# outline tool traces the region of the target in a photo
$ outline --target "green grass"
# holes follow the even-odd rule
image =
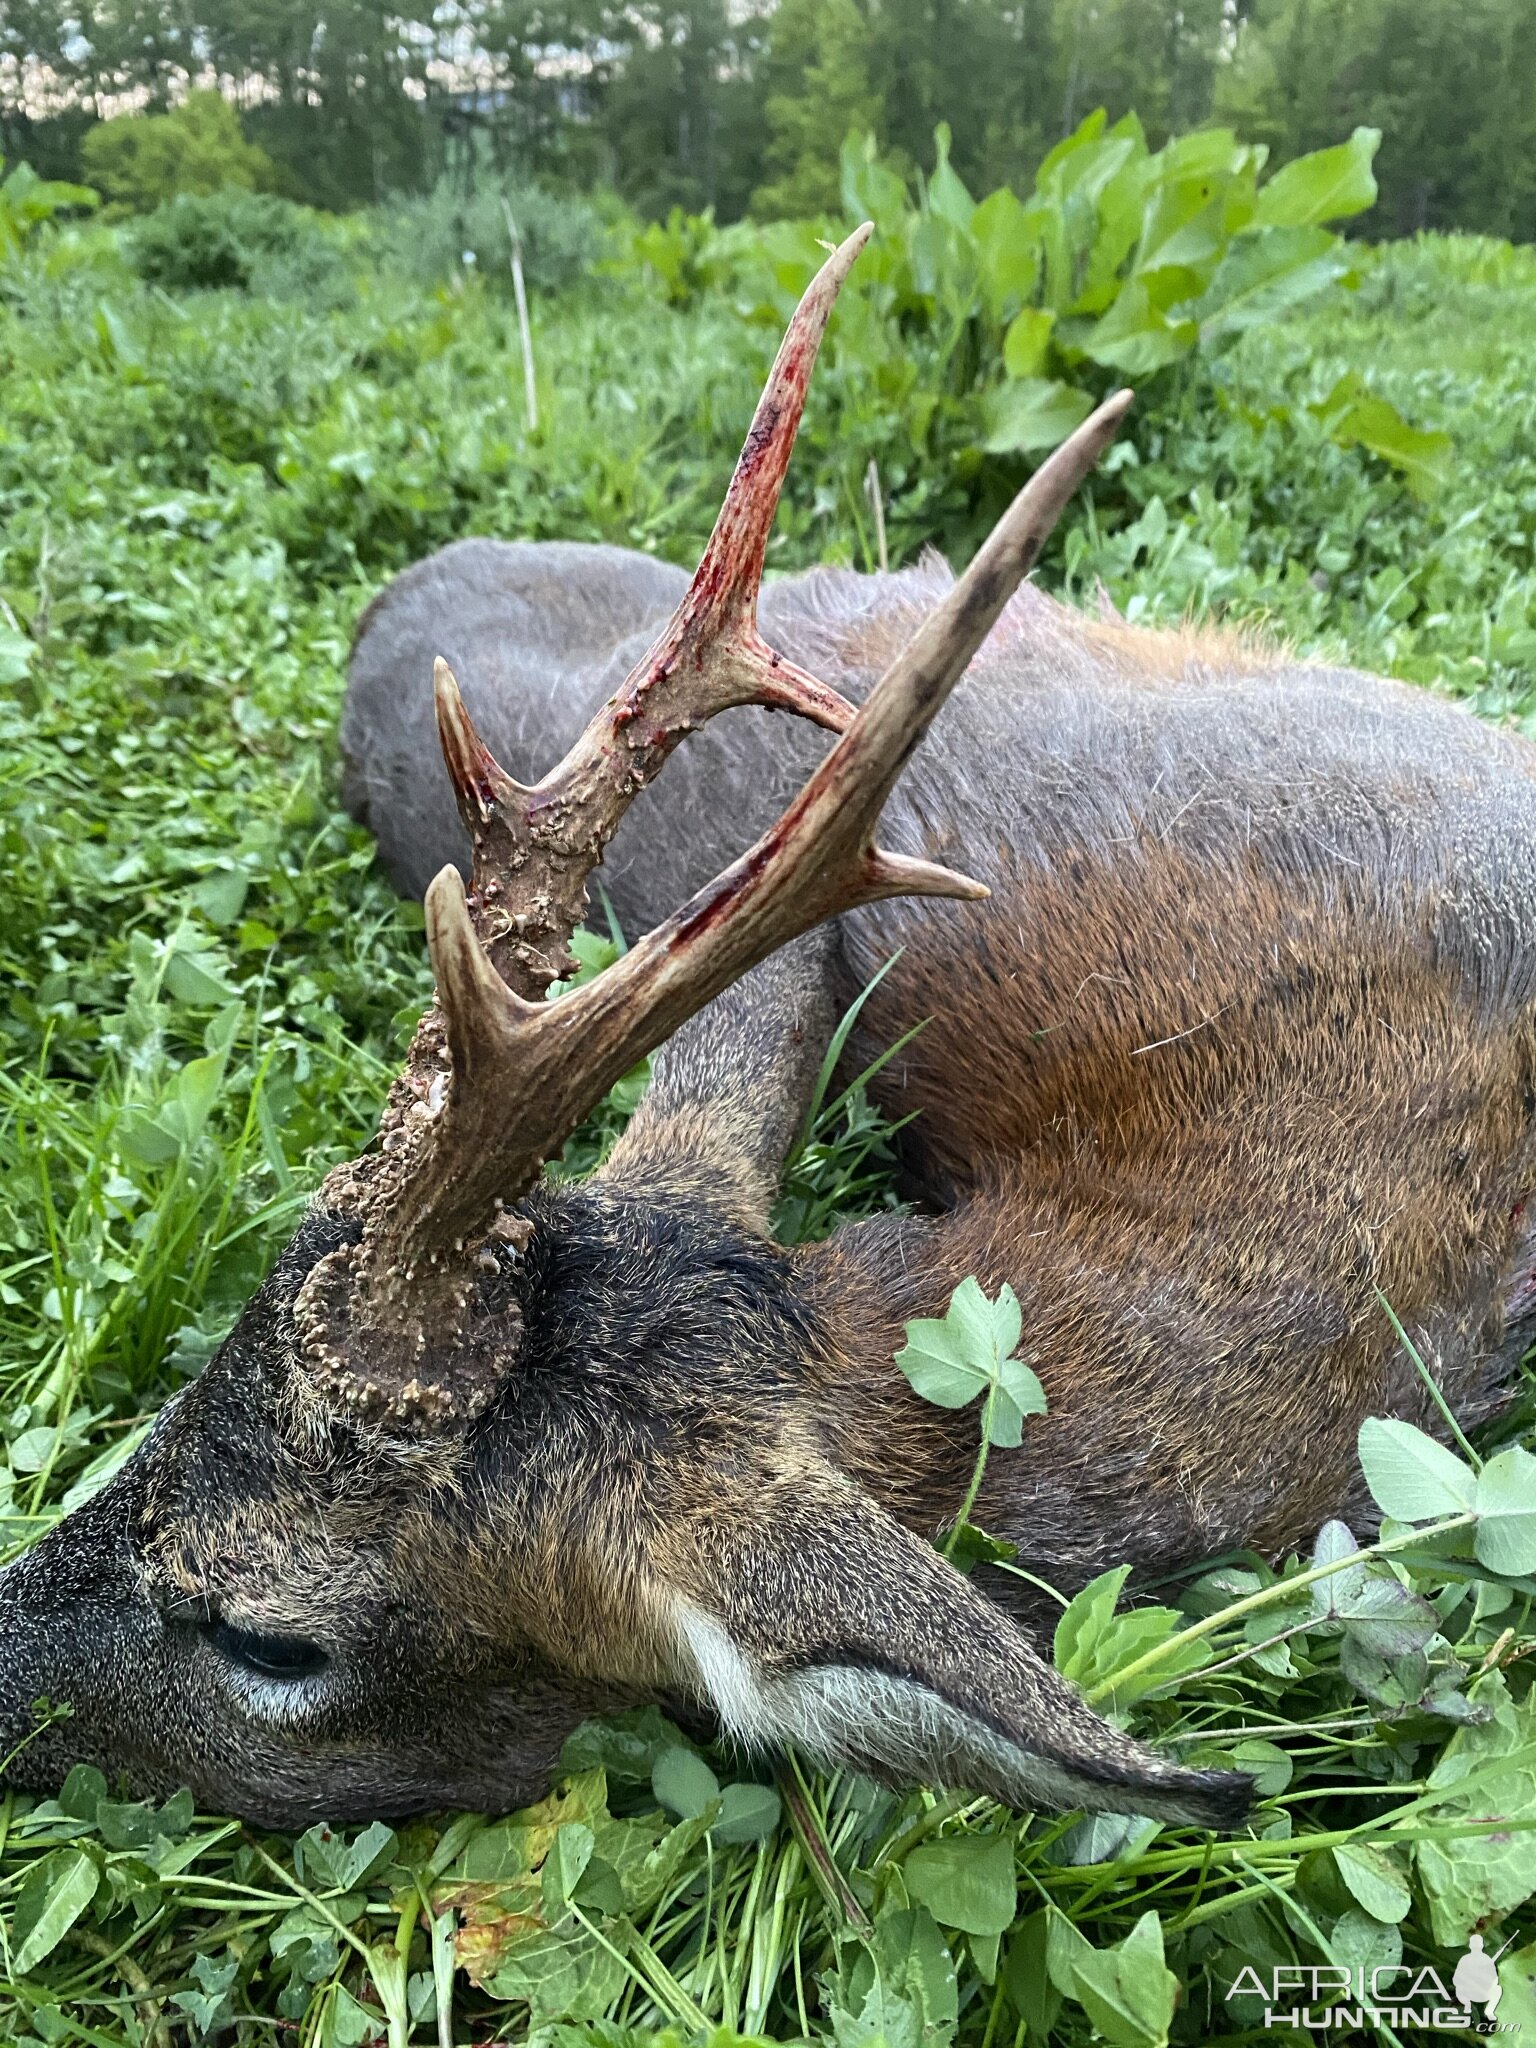
[[[625,275],[535,307],[545,425],[529,440],[510,310],[482,288],[431,298],[366,267],[326,294],[284,303],[147,288],[102,229],[62,236],[0,281],[0,856],[6,880],[0,1023],[0,1545],[21,1546],[124,1453],[167,1392],[205,1360],[326,1166],[362,1144],[428,986],[416,909],[395,903],[337,805],[333,738],[350,624],[372,590],[403,564],[465,531],[612,539],[689,561],[705,535],[774,338],[721,305],[670,312]],[[69,1805],[0,1802],[0,2041],[185,2041],[237,2023],[241,2042],[474,2041],[641,2041],[656,2031],[979,2048],[1019,2042],[1283,2039],[1228,1988],[1250,1964],[1453,1964],[1474,1921],[1520,1951],[1536,1869],[1536,1714],[1530,1695],[1533,1582],[1490,1572],[1461,1529],[1315,1581],[1331,1599],[1242,1557],[1162,1592],[1176,1611],[1113,1613],[1113,1586],[1073,1606],[1057,1654],[1078,1681],[1182,1756],[1257,1768],[1267,1800],[1249,1838],[1018,1817],[990,1806],[787,1776],[770,1833],[771,1801],[731,1789],[766,1775],[715,1755],[724,1826],[682,1740],[655,1719],[582,1737],[564,1817],[585,1817],[620,1889],[571,1906],[537,1874],[546,1837],[501,1821],[448,1819],[300,1846],[174,1807],[155,1815],[78,1780]],[[1536,404],[1528,369],[1536,258],[1495,244],[1437,240],[1382,251],[1360,288],[1168,378],[1052,551],[1046,580],[1086,594],[1097,577],[1133,617],[1219,609],[1528,723],[1536,711]],[[900,474],[910,403],[833,366],[813,405],[770,561],[868,558],[851,447],[890,446],[892,553],[966,545],[1007,471],[937,485]],[[1422,502],[1368,453],[1330,436],[1325,401],[1348,372],[1454,446],[1445,486]],[[840,1105],[805,1157],[786,1215],[820,1228],[841,1202],[879,1200],[880,1137],[859,1100]],[[14,1967],[41,1897],[91,1896],[33,1968]],[[1536,1994],[1514,1988],[1500,2017],[1536,2028]],[[1502,1433],[1530,1432],[1529,1398]]]

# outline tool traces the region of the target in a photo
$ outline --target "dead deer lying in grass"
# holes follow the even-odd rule
[[[1016,1288],[1050,1411],[990,1465],[976,1518],[1068,1589],[1114,1560],[1168,1567],[1240,1543],[1276,1552],[1356,1504],[1354,1432],[1371,1409],[1435,1420],[1377,1301],[1386,1293],[1465,1417],[1487,1408],[1529,1305],[1536,807],[1531,749],[1422,693],[1205,634],[1147,635],[1014,592],[1126,405],[1113,398],[1037,473],[965,574],[807,575],[770,588],[759,637],[756,587],[812,359],[857,236],[825,266],[787,334],[702,566],[692,580],[613,550],[462,545],[399,580],[364,622],[347,716],[354,785],[396,873],[415,886],[454,844],[430,768],[419,658],[447,645],[499,752],[538,759],[585,716],[572,751],[531,789],[500,768],[441,668],[435,704],[454,797],[474,841],[469,894],[450,864],[424,892],[438,990],[368,1155],[337,1172],[209,1370],[174,1400],[125,1472],[0,1580],[0,1720],[18,1732],[39,1693],[77,1708],[19,1756],[17,1781],[50,1785],[77,1756],[276,1821],[518,1801],[538,1791],[566,1732],[588,1712],[655,1696],[692,1698],[743,1739],[1036,1804],[1082,1803],[1227,1825],[1246,1809],[1247,1780],[1167,1763],[1093,1715],[1006,1614],[934,1550],[972,1474],[976,1424],[920,1403],[891,1363],[907,1318],[937,1314],[964,1275]],[[900,948],[863,1017],[871,1043],[931,1020],[877,1084],[936,1212],[883,1217],[790,1252],[768,1234],[777,1176],[839,1009]],[[631,797],[706,718],[748,705],[692,740],[619,834],[609,871],[620,912],[654,927],[602,978],[541,1004]],[[582,1186],[543,1183],[540,1169],[609,1086],[663,1040],[648,1096],[602,1171]],[[938,734],[928,726],[996,624]]]

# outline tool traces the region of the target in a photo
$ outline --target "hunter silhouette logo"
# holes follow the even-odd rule
[[[1497,1972],[1497,1962],[1508,1942],[1492,1958],[1486,1954],[1484,1936],[1474,1933],[1470,1938],[1468,1952],[1457,1964],[1453,1977],[1453,1987],[1457,1998],[1466,2008],[1481,2004],[1486,2019],[1493,2019],[1502,1994],[1502,1989]]]
[[[1510,1941],[1490,1956],[1482,1934],[1471,1935],[1467,1952],[1456,1964],[1449,1987],[1434,1967],[1414,1969],[1403,1963],[1350,1970],[1342,1965],[1279,1966],[1270,1971],[1267,1985],[1253,1966],[1246,1967],[1225,1994],[1226,1998],[1253,1997],[1264,2002],[1263,2026],[1316,2030],[1386,2026],[1461,2031],[1517,2033],[1518,2025],[1500,2027],[1494,2018],[1503,1992],[1496,1968]]]

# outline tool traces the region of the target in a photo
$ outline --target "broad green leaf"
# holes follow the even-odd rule
[[[1295,1766],[1289,1753],[1277,1744],[1262,1738],[1249,1738],[1236,1744],[1230,1752],[1234,1766],[1253,1775],[1256,1793],[1263,1798],[1273,1797],[1286,1790],[1291,1781]]]
[[[686,1819],[700,1817],[720,1796],[719,1782],[706,1762],[692,1750],[676,1747],[664,1751],[656,1760],[651,1779],[654,1795],[662,1806]]]
[[[1092,1945],[1059,1908],[1051,1906],[1046,1909],[1045,1966],[1050,1982],[1065,1996],[1076,1997],[1076,1966],[1079,1960],[1092,1955]]]
[[[171,2002],[193,2020],[198,2034],[209,2034],[224,2016],[231,1991],[239,1972],[241,1958],[233,1952],[226,1952],[222,1958],[203,1952],[192,1958],[191,1974],[199,1989],[174,1994]]]
[[[1236,236],[1218,266],[1204,295],[1190,310],[1199,321],[1202,339],[1209,339],[1275,318],[1350,272],[1350,258],[1339,238],[1321,227],[1254,226]]]
[[[1497,2011],[1499,2026],[1511,2030],[1509,2038],[1523,2038],[1528,2041],[1536,2037],[1536,1941],[1503,1956],[1498,1965],[1500,1986],[1503,1994]]]
[[[589,1917],[611,1919],[623,1915],[629,1902],[619,1872],[604,1857],[593,1855],[571,1894],[571,1902]],[[545,1875],[549,1869],[549,1861],[545,1861]]]
[[[561,1753],[561,1770],[580,1773],[602,1767],[611,1781],[649,1784],[656,1761],[665,1750],[687,1746],[679,1730],[656,1707],[650,1706],[603,1719],[583,1722],[566,1741]]]
[[[1053,1651],[1058,1668],[1079,1687],[1090,1691],[1107,1688],[1099,1704],[1117,1712],[1148,1693],[1173,1684],[1211,1660],[1214,1653],[1203,1638],[1184,1645],[1141,1673],[1117,1685],[1114,1674],[1138,1661],[1144,1652],[1166,1641],[1181,1626],[1181,1617],[1161,1606],[1133,1608],[1120,1615],[1114,1611],[1130,1569],[1123,1565],[1099,1576],[1077,1594],[1057,1621]]]
[[[1476,1478],[1474,1502],[1479,1516],[1475,1539],[1475,1556],[1487,1569],[1513,1577],[1536,1572],[1536,1456],[1520,1446],[1511,1446],[1490,1458]]]
[[[907,1341],[894,1361],[918,1394],[939,1406],[958,1409],[986,1394],[993,1385],[1001,1385],[1023,1412],[1044,1412],[1044,1395],[1034,1374],[1011,1358],[1022,1334],[1022,1315],[1014,1292],[1005,1282],[995,1301],[988,1298],[973,1275],[955,1289],[944,1317],[915,1319],[906,1326]]]
[[[709,1830],[711,1815],[707,1812],[672,1825],[657,1817],[644,1817],[621,1821],[609,1819],[597,1827],[598,1856],[617,1873],[626,1908],[632,1916],[647,1912],[671,1886]]]
[[[1418,1653],[1437,1633],[1440,1619],[1435,1609],[1400,1580],[1385,1560],[1361,1558],[1344,1566],[1310,1587],[1311,1610],[1321,1624],[1342,1625],[1352,1640],[1377,1657],[1390,1660]],[[1351,1557],[1359,1548],[1345,1523],[1335,1520],[1323,1525],[1314,1547],[1312,1563],[1318,1567]]]
[[[1010,378],[1035,378],[1049,351],[1056,316],[1048,310],[1026,307],[1018,313],[1010,324],[1004,339],[1004,367]]]
[[[1128,2048],[1164,2048],[1179,1994],[1179,1980],[1165,1964],[1161,1923],[1155,1910],[1147,1910],[1117,1947],[1076,1953],[1072,1962],[1076,1996],[1103,2038]]]
[[[1035,1912],[1019,1924],[1009,1942],[1003,1962],[1002,1980],[1013,2006],[1025,2024],[1032,2040],[1042,2040],[1048,2036],[1058,2017],[1063,1995],[1051,1979],[1046,1962],[1048,1915],[1044,1910]]]
[[[1137,377],[1149,375],[1186,355],[1196,344],[1200,330],[1192,319],[1171,319],[1152,302],[1146,283],[1132,279],[1122,287],[1113,305],[1079,342],[1082,353],[1100,364]]]
[[[573,1821],[560,1826],[542,1865],[542,1893],[546,1911],[552,1920],[557,1919],[573,1897],[593,1857],[595,1840],[592,1828],[582,1821]]]
[[[240,868],[220,868],[207,875],[191,892],[192,901],[212,923],[222,926],[231,925],[238,919],[249,892],[249,876]]]
[[[1491,1671],[1477,1680],[1470,1691],[1475,1703],[1493,1709],[1483,1725],[1457,1728],[1428,1776],[1428,1790],[1439,1797],[1402,1824],[1410,1840],[1418,1879],[1428,1902],[1431,1934],[1438,1944],[1460,1948],[1473,1929],[1517,1910],[1536,1894],[1536,1829],[1528,1824],[1536,1813],[1536,1693],[1516,1703],[1500,1673]],[[1518,1825],[1482,1834],[1451,1833],[1457,1822],[1489,1822],[1507,1818]]]
[[[56,1425],[40,1424],[23,1431],[14,1438],[7,1447],[8,1461],[13,1472],[20,1474],[35,1474],[43,1471],[53,1457],[60,1442],[60,1433]]]
[[[1169,267],[1209,271],[1221,254],[1229,235],[1225,218],[1225,189],[1207,173],[1162,183],[1148,201],[1134,265],[1136,275]]]
[[[223,1055],[207,1055],[188,1062],[177,1075],[175,1091],[176,1106],[180,1112],[185,1141],[190,1143],[200,1134],[217,1099],[224,1075],[226,1060]]]
[[[976,250],[980,282],[993,320],[1000,320],[1029,296],[1038,275],[1040,253],[1023,204],[1011,190],[1004,186],[977,205],[971,219],[970,234]]]
[[[958,1835],[921,1844],[910,1852],[902,1867],[909,1894],[941,1924],[978,1936],[1001,1935],[1012,1925],[1016,1912],[1017,1884],[1012,1843],[1000,1837]]]
[[[81,1763],[71,1768],[58,1795],[58,1803],[63,1812],[73,1818],[94,1824],[97,1812],[108,1791],[105,1776],[97,1766]]]
[[[20,682],[25,678],[38,651],[36,643],[27,635],[0,622],[0,685],[10,685]]]
[[[378,2038],[381,2026],[380,2016],[359,2002],[344,1985],[337,1984],[330,1994],[321,2035],[322,2048],[362,2048],[362,2044]]]
[[[1099,1648],[1112,1621],[1118,1599],[1131,1570],[1129,1565],[1120,1565],[1096,1577],[1077,1593],[1057,1621],[1054,1638],[1054,1658],[1058,1669],[1081,1687],[1089,1670],[1093,1668]]]
[[[1358,1445],[1360,1461],[1371,1495],[1383,1513],[1403,1522],[1443,1519],[1463,1513],[1473,1508],[1476,1476],[1467,1464],[1444,1446],[1405,1420],[1369,1417],[1359,1426]]]
[[[1344,1883],[1359,1905],[1378,1922],[1398,1922],[1406,1916],[1413,1903],[1406,1871],[1390,1851],[1371,1843],[1363,1841],[1338,1845],[1332,1852],[1335,1864]]]
[[[1161,1823],[1147,1816],[1102,1812],[1086,1816],[1071,1827],[1050,1849],[1050,1860],[1068,1867],[1088,1866],[1134,1856],[1150,1843],[1160,1831]]]
[[[188,949],[178,949],[171,953],[166,963],[165,984],[170,994],[180,1001],[197,1006],[226,1003],[234,992],[228,979],[223,960],[211,952],[194,952]]]
[[[119,1123],[116,1134],[118,1145],[125,1156],[139,1165],[151,1167],[162,1165],[176,1158],[183,1148],[183,1138],[179,1130],[173,1130],[146,1111],[129,1111]]]
[[[1199,130],[1170,140],[1156,158],[1160,174],[1167,180],[1177,182],[1193,179],[1211,179],[1224,175],[1233,175],[1251,166],[1256,155],[1262,161],[1263,152],[1238,142],[1234,129],[1219,127]]]
[[[1349,142],[1312,153],[1283,166],[1259,192],[1256,219],[1259,224],[1289,227],[1306,227],[1359,214],[1374,205],[1378,191],[1371,166],[1382,137],[1379,130],[1357,126]]]
[[[627,1980],[622,1957],[612,1953],[613,1929],[605,1946],[577,1923],[569,1933],[556,1933],[520,1918],[509,1918],[495,1968],[479,1980],[498,1999],[527,2001],[534,2024],[555,2020],[578,2022],[603,2018]]]
[[[973,1275],[968,1277],[954,1292],[944,1318],[915,1320],[907,1325],[908,1342],[895,1361],[919,1395],[945,1407],[961,1407],[982,1396],[988,1397],[981,1421],[988,1443],[1014,1448],[1021,1442],[1024,1416],[1045,1411],[1045,1397],[1036,1374],[1012,1354],[1022,1332],[1022,1313],[1012,1289],[1005,1282],[995,1301],[988,1298]]]
[[[296,1864],[302,1876],[315,1890],[350,1892],[360,1888],[389,1863],[397,1847],[397,1836],[385,1823],[375,1821],[349,1839],[322,1823],[310,1828],[296,1843]]]
[[[1445,487],[1449,480],[1452,445],[1450,435],[1414,429],[1389,402],[1372,392],[1359,373],[1351,371],[1341,378],[1325,399],[1310,409],[1323,420],[1332,439],[1343,446],[1360,445],[1403,473],[1416,496],[1427,499]]]
[[[1090,150],[1104,134],[1108,116],[1102,106],[1088,113],[1073,132],[1056,143],[1041,162],[1036,173],[1037,190],[1049,183],[1056,183],[1075,157]]]
[[[873,221],[881,236],[900,234],[908,204],[906,182],[880,162],[874,136],[851,134],[844,141],[840,154],[841,194],[845,210],[856,219]]]
[[[927,186],[927,199],[930,212],[962,233],[969,231],[976,209],[975,203],[949,162],[951,131],[947,123],[940,123],[935,132],[936,166]]]
[[[1093,411],[1091,396],[1064,383],[1032,378],[1011,380],[986,395],[983,410],[986,431],[982,446],[990,453],[1024,453],[1054,449]]]
[[[1397,1923],[1381,1921],[1360,1907],[1351,1907],[1338,1917],[1329,1932],[1327,1945],[1337,1966],[1356,1972],[1355,1981],[1370,1984],[1372,1970],[1383,1971],[1395,1968],[1401,1960],[1403,1947],[1401,1931]],[[1378,1982],[1387,1983],[1392,1980],[1381,1978]]]
[[[61,1942],[95,1897],[101,1879],[98,1864],[84,1849],[63,1846],[44,1857],[29,1871],[17,1895],[11,1922],[11,1969],[18,1978],[30,1974]]]
[[[724,1787],[721,1794],[720,1815],[709,1831],[716,1842],[738,1844],[761,1840],[771,1834],[778,1824],[780,1816],[780,1799],[772,1787],[750,1783],[733,1783]]]
[[[945,1552],[954,1568],[966,1576],[978,1564],[1012,1563],[1018,1555],[1018,1545],[993,1537],[970,1522],[964,1522],[953,1529],[945,1540]]]
[[[107,365],[125,372],[131,381],[135,375],[143,375],[144,359],[139,343],[127,324],[109,302],[102,301],[96,306],[93,322],[101,354]]]
[[[844,1941],[828,2002],[834,2048],[947,2048],[954,2037],[958,2016],[958,1986],[950,1952],[932,1916],[921,1907],[888,1910],[878,1917],[872,1939]]]
[[[501,1884],[536,1871],[542,1863],[560,1827],[575,1819],[586,1822],[596,1832],[607,1817],[605,1776],[601,1769],[591,1769],[559,1781],[543,1801],[479,1830],[449,1870],[448,1883]]]

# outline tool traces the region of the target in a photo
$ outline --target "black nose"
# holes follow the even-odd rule
[[[6,1782],[28,1789],[54,1789],[73,1763],[94,1754],[100,1709],[113,1689],[110,1675],[137,1623],[151,1614],[138,1588],[135,1562],[127,1534],[134,1501],[121,1479],[56,1526],[0,1573],[0,1758]]]
[[[7,1782],[25,1787],[36,1783],[37,1749],[47,1738],[47,1708],[40,1703],[54,1704],[55,1675],[49,1670],[49,1608],[40,1598],[39,1574],[30,1553],[0,1573],[0,1762]]]

